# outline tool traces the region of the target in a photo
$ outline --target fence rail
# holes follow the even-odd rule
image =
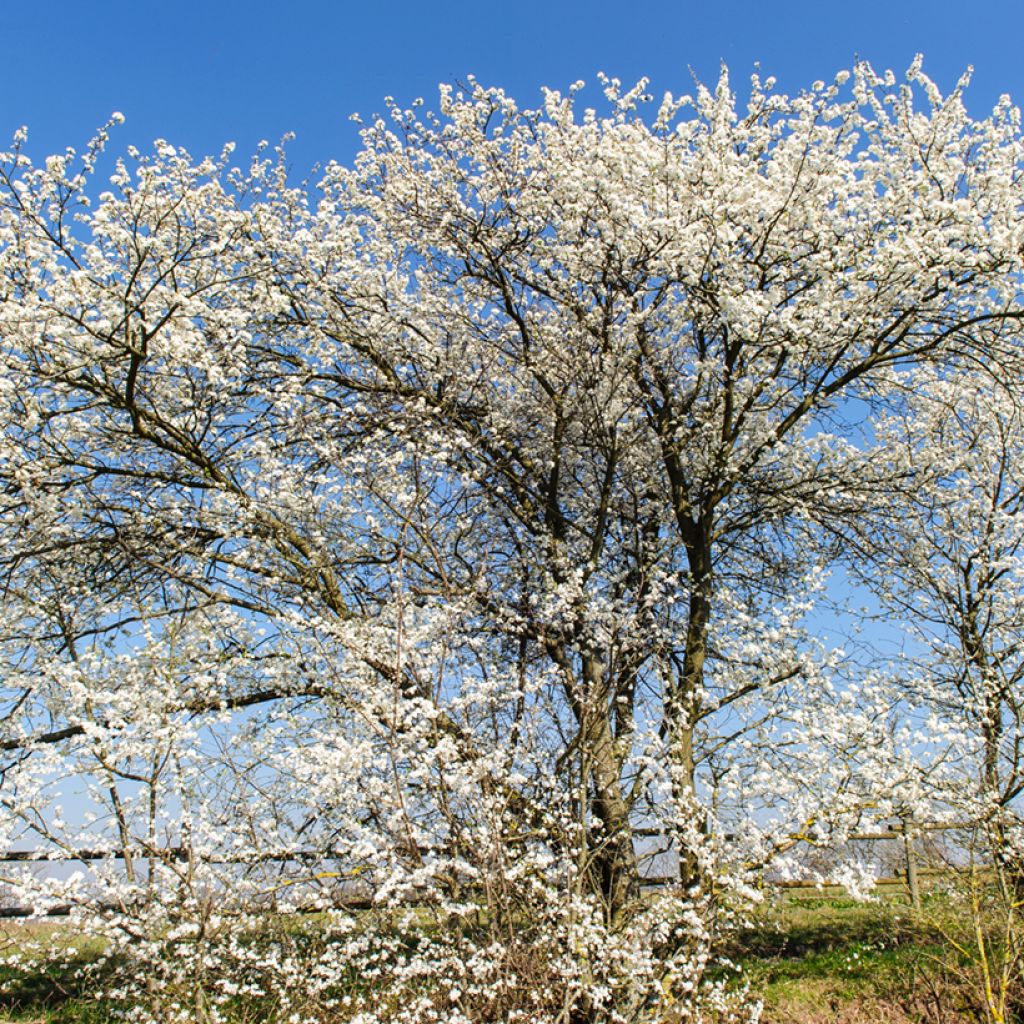
[[[190,848],[179,846],[157,848],[141,846],[134,849],[114,848],[87,848],[71,850],[0,850],[0,863],[61,864],[110,860],[130,860],[186,863],[190,861],[221,865],[257,866],[261,864],[307,863],[340,859],[345,855],[338,851],[295,850],[266,852],[248,855],[242,853],[198,854]],[[903,875],[877,879],[876,886],[904,886],[914,908],[921,909],[920,879],[922,875],[943,874],[942,870],[920,867],[913,840],[925,832],[970,829],[972,825],[963,823],[939,823],[923,824],[904,822],[878,831],[854,833],[848,837],[850,841],[903,841],[906,868]],[[75,911],[76,905],[62,903],[40,911],[27,907],[0,907],[0,919],[43,917],[67,917]],[[335,904],[295,908],[294,913],[313,913],[331,909],[359,909],[372,907],[372,901],[366,896],[353,893],[350,897],[339,896]],[[773,886],[783,889],[818,888],[831,886],[816,879],[773,881]],[[678,877],[671,875],[641,876],[641,887],[661,887],[678,883]],[[666,853],[671,845],[671,837],[662,830],[651,828],[636,828],[632,833],[639,838],[655,838],[668,841],[670,845],[660,852]],[[99,905],[95,909],[116,912],[127,908],[114,905]]]

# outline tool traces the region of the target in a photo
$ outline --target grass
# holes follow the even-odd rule
[[[892,895],[869,904],[840,897],[791,895],[763,909],[733,940],[729,953],[754,992],[764,1001],[764,1024],[955,1024],[982,1019],[974,1016],[968,966],[950,947],[946,938],[958,925],[954,918],[955,911],[941,894],[930,895],[921,914],[916,916],[902,898]]]
[[[905,902],[895,894],[868,904],[810,891],[792,891],[762,909],[731,941],[726,954],[764,1003],[764,1024],[964,1024],[981,1019],[970,1012],[971,986],[965,982],[970,964],[957,963],[945,938],[954,932],[956,908],[936,894],[928,898],[923,914],[915,916]],[[67,934],[67,925],[18,924],[7,927],[6,955],[31,939],[51,947],[48,962],[29,975],[0,959],[0,1024],[107,1024],[113,1009],[89,997],[76,970],[97,957],[100,947]]]
[[[69,934],[66,925],[18,923],[5,928],[1,934],[5,960],[0,965],[0,1022],[23,1024],[106,1024],[110,1019],[110,1007],[98,1003],[91,995],[81,975],[81,968],[95,961],[101,950],[100,944]],[[47,956],[38,960],[30,973],[5,959],[31,947],[46,948]]]

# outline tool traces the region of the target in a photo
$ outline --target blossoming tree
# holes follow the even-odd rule
[[[966,116],[960,86],[943,98],[916,63],[903,86],[863,65],[791,98],[756,77],[743,110],[723,73],[717,87],[646,110],[644,91],[605,82],[606,111],[578,110],[577,87],[527,111],[498,89],[442,90],[438,114],[395,108],[363,128],[363,148],[352,166],[329,165],[316,189],[290,182],[283,159],[196,161],[168,144],[118,159],[108,192],[91,187],[106,132],[87,150],[30,163],[20,135],[0,168],[0,350],[4,364],[2,473],[5,807],[8,842],[30,836],[72,860],[85,844],[118,852],[78,879],[19,882],[91,906],[114,943],[164,965],[147,1004],[158,1020],[197,1013],[180,965],[215,971],[200,1011],[214,1020],[258,972],[278,971],[277,998],[312,1015],[333,999],[359,1020],[634,1020],[727,1011],[722,990],[701,982],[719,924],[756,866],[783,856],[798,834],[847,831],[900,780],[873,758],[875,709],[844,698],[835,654],[812,628],[838,518],[900,496],[901,470],[885,447],[881,416],[908,410],[907,391],[966,360],[1019,375],[1022,154],[1018,114],[1006,100],[983,122]],[[256,956],[227,913],[358,899],[372,909],[337,919],[314,978],[294,970],[302,950]],[[676,883],[657,898],[640,891],[656,843]],[[409,943],[394,917],[411,904],[438,917]],[[56,812],[69,779],[94,817]]]

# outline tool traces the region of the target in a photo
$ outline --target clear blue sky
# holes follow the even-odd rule
[[[290,150],[297,172],[325,159],[349,160],[358,142],[348,114],[380,111],[385,94],[406,103],[421,95],[432,105],[438,83],[474,74],[483,82],[503,86],[525,104],[532,103],[542,85],[563,87],[580,77],[592,83],[600,70],[629,81],[648,74],[655,92],[691,90],[690,68],[706,82],[715,79],[719,62],[725,59],[740,86],[756,61],[790,91],[832,74],[858,56],[902,72],[918,50],[926,55],[925,69],[947,90],[968,63],[977,68],[968,104],[975,115],[985,113],[1002,91],[1024,104],[1024,0],[898,0],[754,2],[750,0],[650,0],[646,3],[598,0],[450,0],[446,3],[306,0],[268,4],[257,0],[133,0],[4,2],[0,24],[0,139],[5,141],[21,123],[30,127],[30,150],[34,155],[82,143],[113,110],[123,111],[128,121],[114,136],[114,149],[164,138],[200,156],[233,139],[244,157],[262,137],[275,142],[288,130],[299,135]]]

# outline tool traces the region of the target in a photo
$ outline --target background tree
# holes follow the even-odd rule
[[[917,799],[905,801],[908,807],[931,805],[931,820],[949,819],[962,825],[951,854],[963,884],[954,887],[953,898],[962,904],[961,929],[948,937],[968,963],[981,1017],[993,1021],[1014,1020],[1021,1007],[1020,863],[1022,548],[1021,416],[1019,378],[960,365],[947,372],[920,371],[908,380],[914,386],[900,415],[879,420],[877,433],[905,474],[904,500],[849,522],[860,535],[850,546],[862,555],[861,576],[908,634],[898,667],[901,695],[910,713],[924,720],[933,741],[918,754]]]

